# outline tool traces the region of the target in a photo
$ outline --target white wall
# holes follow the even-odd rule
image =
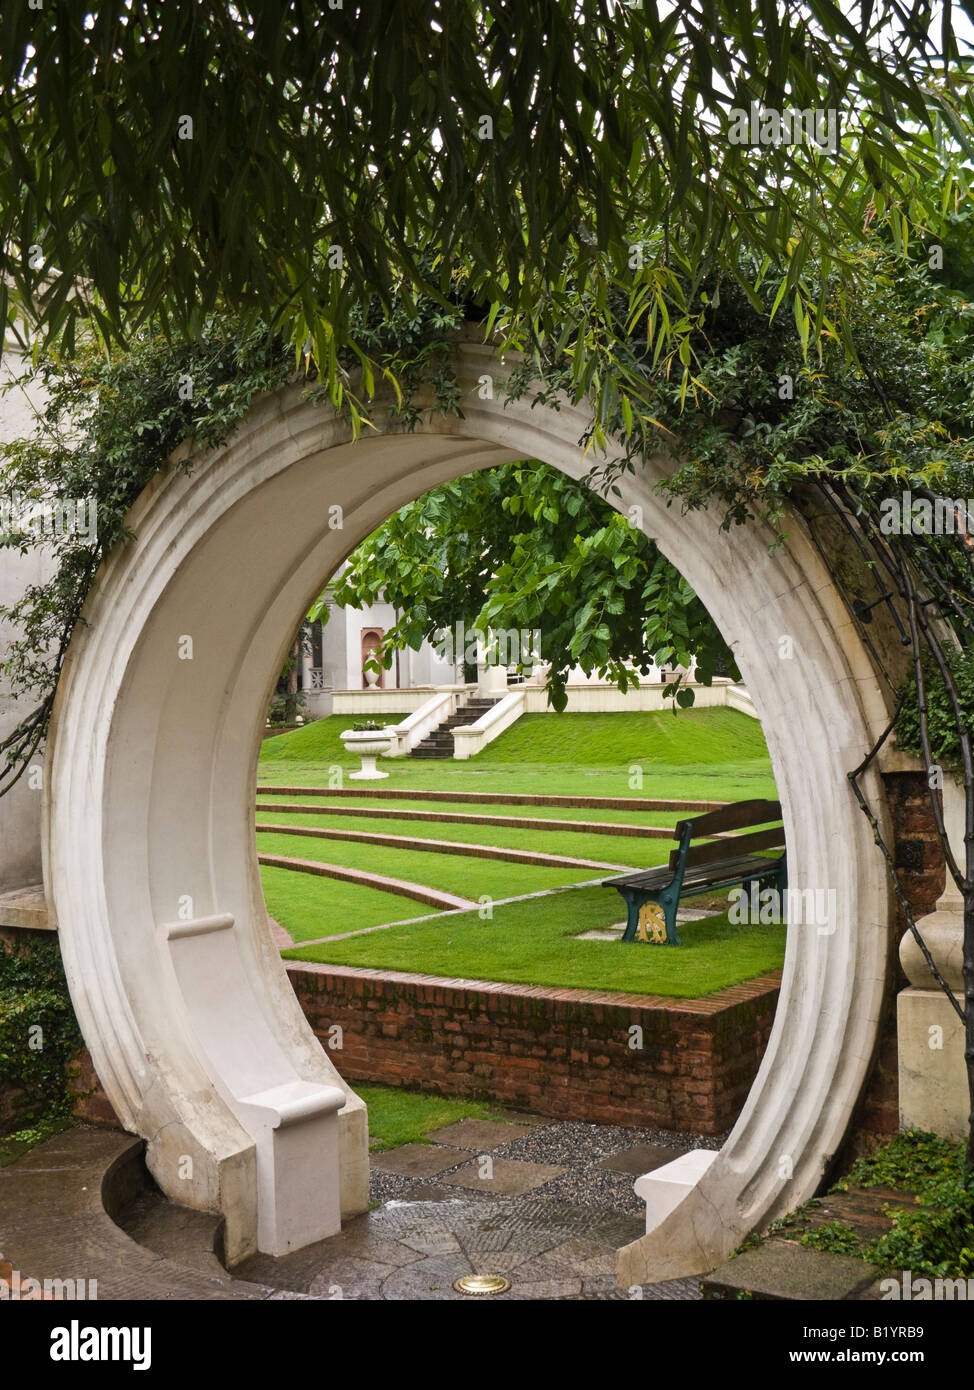
[[[41,791],[30,787],[26,776],[12,790],[0,799],[0,893],[41,881],[40,820]],[[24,556],[11,549],[0,549],[0,605],[8,605],[18,599],[28,585],[43,582],[50,571],[50,559],[37,549]],[[33,387],[28,395],[18,388],[0,394],[0,442],[6,443],[31,433],[34,425],[34,406],[40,409],[44,394]],[[6,736],[33,707],[34,701],[13,702],[8,688],[0,679],[0,737]],[[0,381],[7,382],[20,371],[20,358],[5,346],[3,361],[0,365]],[[11,625],[0,623],[0,652],[14,635]],[[9,491],[0,471],[0,495],[7,496]],[[34,757],[34,764],[42,763],[41,757]]]

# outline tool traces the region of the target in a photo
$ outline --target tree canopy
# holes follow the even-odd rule
[[[5,322],[26,318],[37,340],[71,352],[80,325],[115,347],[139,330],[199,338],[208,314],[228,310],[282,334],[297,352],[310,350],[336,401],[349,389],[348,366],[369,355],[355,333],[356,313],[417,292],[448,302],[462,277],[467,302],[520,346],[568,353],[576,386],[612,408],[620,391],[640,397],[640,376],[616,350],[611,293],[618,289],[658,353],[675,353],[685,380],[691,375],[689,292],[716,270],[739,279],[745,259],[772,265],[801,306],[808,271],[823,283],[846,263],[837,243],[873,217],[886,221],[898,241],[957,190],[945,184],[939,154],[946,142],[970,152],[969,63],[953,32],[951,7],[928,0],[668,0],[540,0],[527,11],[520,0],[372,0],[371,4],[272,0],[106,0],[91,8],[65,0],[7,0],[0,14],[0,298]],[[836,139],[734,139],[740,113],[832,112]],[[356,407],[364,413],[377,364],[368,360]],[[815,334],[827,327],[821,299],[810,317]]]
[[[616,511],[592,489],[543,464],[529,461],[474,473],[435,490],[403,508],[356,549],[329,594],[339,606],[363,607],[384,599],[402,612],[396,624],[386,631],[379,655],[388,665],[396,648],[440,640],[460,622],[468,632],[517,631],[526,638],[497,656],[501,664],[533,665],[528,650],[550,665],[548,696],[556,709],[566,706],[565,682],[575,663],[628,689],[633,673],[647,675],[652,660],[686,666],[696,658],[698,678],[708,684],[717,666],[738,675],[733,657],[706,611],[685,581],[630,519]],[[309,615],[327,621],[327,601],[324,594]],[[670,688],[681,704],[693,698],[674,681]]]

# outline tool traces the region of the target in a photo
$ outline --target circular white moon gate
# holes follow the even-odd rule
[[[146,1137],[148,1166],[170,1199],[223,1214],[230,1263],[258,1247],[276,1254],[336,1229],[339,1179],[343,1215],[366,1210],[368,1165],[364,1106],[344,1085],[303,1017],[271,939],[260,885],[253,827],[259,726],[299,616],[348,552],[400,506],[449,479],[507,461],[536,457],[579,479],[592,467],[578,445],[588,417],[566,403],[559,410],[478,398],[478,377],[505,373],[490,349],[465,341],[455,354],[465,419],[434,417],[411,433],[378,431],[352,442],[347,425],[291,387],[259,400],[230,443],[186,472],[176,462],[143,493],[130,517],[135,539],[116,550],[97,579],[60,682],[49,749],[45,815],[46,875],[74,1005],[100,1080],[125,1128]],[[754,1226],[810,1197],[843,1137],[874,1050],[887,961],[889,899],[884,867],[845,778],[886,720],[874,674],[828,571],[796,516],[787,545],[768,555],[768,534],[755,524],[722,533],[712,515],[668,509],[652,489],[667,465],[661,459],[623,483],[619,508],[640,507],[643,529],[689,580],[732,645],[762,721],[784,810],[792,887],[835,890],[836,930],[792,926],[775,1024],[757,1079],[726,1145],[674,1209],[619,1255],[619,1278],[626,1285],[712,1269]]]

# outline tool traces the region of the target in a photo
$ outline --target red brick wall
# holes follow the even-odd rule
[[[778,973],[698,1001],[440,980],[402,973],[291,963],[287,969],[303,1010],[326,1048],[333,1025],[342,1027],[342,1048],[330,1053],[345,1078],[430,1090],[442,1095],[473,1095],[551,1117],[716,1134],[730,1128],[746,1097],[771,1030],[778,993]],[[642,1028],[642,1048],[630,1047],[632,1025]]]
[[[86,1123],[120,1128],[116,1115],[98,1080],[88,1051],[85,1047],[70,1063],[68,1069],[68,1090],[73,1099],[72,1112],[77,1119]]]

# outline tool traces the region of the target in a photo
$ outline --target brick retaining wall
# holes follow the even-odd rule
[[[342,1048],[330,1054],[346,1079],[423,1089],[444,1095],[472,1095],[555,1118],[719,1134],[731,1126],[745,1100],[771,1030],[778,995],[780,971],[698,1001],[442,979],[398,972],[291,962],[287,970],[303,1010],[326,1048],[333,1025],[342,1027]],[[630,1046],[633,1024],[642,1029],[641,1047]]]

